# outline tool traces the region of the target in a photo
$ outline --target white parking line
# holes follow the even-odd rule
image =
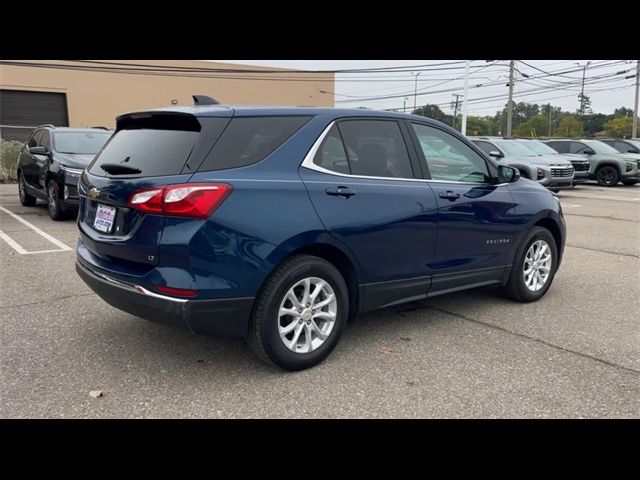
[[[60,248],[56,250],[44,250],[29,252],[26,250],[14,240],[5,233],[0,231],[0,237],[15,250],[20,254],[29,254],[50,253],[64,251],[70,251],[74,250],[65,244],[17,215],[0,205],[0,211],[2,211],[29,228],[50,242]]]
[[[581,205],[577,204],[564,203],[563,201],[562,206],[568,208],[577,207],[581,207]]]
[[[0,238],[1,238],[10,246],[20,254],[27,254],[28,252],[21,246],[10,237],[4,233],[5,232],[0,231]]]
[[[621,196],[620,197],[600,195],[582,194],[570,193],[572,194],[564,194],[559,198],[584,198],[595,199],[616,201],[627,202],[631,202],[635,203],[640,201],[640,197],[631,198],[627,197],[626,198]]]

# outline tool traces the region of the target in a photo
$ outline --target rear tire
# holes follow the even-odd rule
[[[279,266],[269,277],[257,297],[248,334],[248,343],[253,352],[263,361],[283,369],[294,371],[306,369],[321,363],[331,352],[338,342],[346,326],[349,310],[349,296],[347,286],[341,274],[333,265],[321,258],[309,255],[294,255]]]
[[[520,302],[533,302],[543,297],[549,288],[556,274],[558,254],[555,239],[547,229],[540,227],[535,227],[516,255],[516,259],[512,267],[508,281],[502,288],[503,292],[508,298]],[[543,252],[536,261],[536,253]],[[545,278],[541,285],[538,279]],[[549,260],[544,262],[548,252]],[[534,272],[540,273],[539,278]],[[540,249],[546,245],[546,250]],[[528,280],[534,280],[530,284]]]
[[[34,206],[36,203],[36,197],[32,196],[27,193],[27,189],[26,184],[23,173],[20,171],[18,183],[19,195],[20,201],[23,206]]]
[[[620,179],[618,171],[615,167],[609,165],[605,165],[597,170],[596,174],[596,178],[597,182],[600,186],[607,187],[612,187],[616,186]]]

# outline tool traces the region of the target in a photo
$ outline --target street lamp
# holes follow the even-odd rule
[[[415,76],[414,98],[414,112],[417,108],[417,86],[418,76],[422,73],[420,72],[415,73],[411,72],[410,72],[412,76]]]

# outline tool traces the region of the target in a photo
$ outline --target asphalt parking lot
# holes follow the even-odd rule
[[[569,230],[564,262],[547,296],[533,304],[517,304],[504,299],[495,288],[485,288],[431,299],[420,303],[364,315],[348,329],[335,351],[322,365],[303,372],[288,374],[260,363],[241,340],[198,336],[134,318],[103,303],[80,279],[74,271],[76,226],[74,221],[52,222],[43,203],[31,208],[20,206],[15,185],[0,185],[0,418],[134,417],[288,417],[292,418],[377,417],[409,418],[426,417],[640,417],[640,185],[605,189],[592,183],[560,194]],[[88,392],[99,388],[105,395],[93,399]]]

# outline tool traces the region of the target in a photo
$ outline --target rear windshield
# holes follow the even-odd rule
[[[263,159],[270,154],[310,120],[311,116],[276,116],[272,117],[234,117],[199,169],[199,171],[210,171],[241,167],[253,164]]]
[[[111,176],[100,166],[108,164],[118,164],[140,170],[135,176],[162,176],[179,174],[183,168],[193,149],[200,133],[196,131],[147,129],[122,130],[117,131],[89,169],[90,173],[100,176]]]
[[[54,132],[53,137],[53,146],[56,151],[61,153],[76,154],[96,154],[111,136],[111,132]]]

